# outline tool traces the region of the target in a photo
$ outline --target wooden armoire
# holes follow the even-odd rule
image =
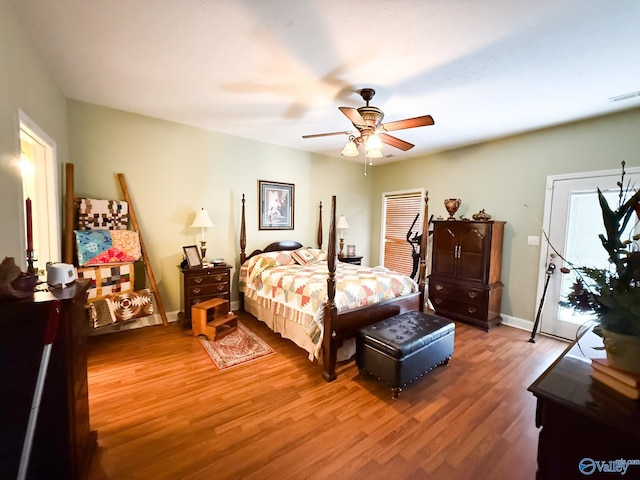
[[[501,269],[504,226],[506,222],[496,221],[434,220],[431,273],[429,277],[429,295],[437,314],[455,320],[463,321],[480,327],[488,331],[493,327],[501,323],[500,309],[503,284],[501,282]]]

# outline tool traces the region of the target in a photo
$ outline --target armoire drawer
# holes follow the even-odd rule
[[[479,288],[463,284],[458,284],[449,282],[445,282],[436,280],[432,280],[430,284],[430,296],[440,296],[454,298],[458,299],[460,301],[469,302],[484,305],[487,303],[489,296],[489,291],[483,288]]]

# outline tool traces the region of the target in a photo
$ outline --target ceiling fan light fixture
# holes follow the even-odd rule
[[[348,140],[340,154],[343,156],[350,157],[356,157],[360,154],[359,153],[356,143],[352,140]]]
[[[376,151],[380,152],[382,147],[382,142],[379,137],[378,135],[373,134],[368,136],[368,138],[365,145],[365,150],[368,152],[372,151]],[[381,158],[379,157],[373,157],[376,158]]]
[[[380,148],[376,148],[378,149],[371,149],[366,151],[366,157],[373,159],[381,158],[384,156],[383,155]]]

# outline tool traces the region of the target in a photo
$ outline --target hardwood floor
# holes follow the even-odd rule
[[[90,338],[88,366],[91,428],[97,430],[99,446],[91,466],[90,479],[378,479],[533,479],[535,475],[538,431],[534,425],[535,399],[526,389],[568,345],[555,339],[538,336],[536,344],[528,343],[529,333],[502,325],[489,333],[461,323],[456,324],[454,356],[449,367],[440,367],[403,391],[398,400],[392,400],[390,389],[374,379],[360,377],[354,362],[339,365],[337,381],[324,383],[319,366],[308,361],[306,353],[247,314],[240,314],[239,320],[267,341],[278,352],[251,363],[218,372],[197,339],[179,325],[152,327]]]

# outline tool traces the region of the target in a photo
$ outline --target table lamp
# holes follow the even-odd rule
[[[200,242],[200,246],[202,262],[205,262],[206,247],[205,232],[205,228],[213,227],[215,226],[211,220],[206,210],[203,208],[197,212],[195,219],[191,225],[192,228],[200,228],[202,236]]]
[[[349,226],[346,219],[344,215],[341,215],[337,223],[336,227],[340,232],[340,242],[339,240],[340,250],[338,256],[340,259],[344,256],[343,252],[344,244],[344,230],[349,229]]]

